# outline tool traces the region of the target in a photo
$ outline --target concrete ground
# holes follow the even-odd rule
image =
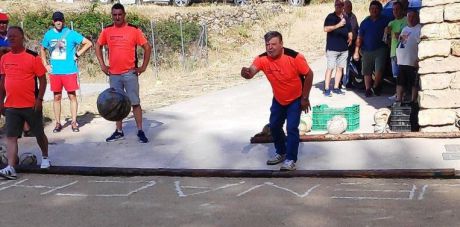
[[[80,133],[73,133],[70,127],[65,127],[61,133],[52,133],[53,125],[49,126],[45,129],[50,141],[50,157],[53,165],[62,166],[153,168],[218,169],[274,170],[280,166],[267,166],[265,162],[274,152],[273,144],[250,144],[249,139],[261,130],[268,121],[272,93],[269,85],[265,78],[261,77],[253,80],[247,84],[215,92],[166,107],[144,113],[144,130],[151,142],[146,144],[137,143],[135,122],[131,115],[123,122],[126,140],[109,143],[104,141],[115,129],[114,123],[96,117],[86,122],[81,122]],[[306,142],[300,144],[297,168],[301,170],[337,170],[454,168],[459,169],[460,160],[444,160],[443,155],[446,151],[445,145],[460,145],[460,139],[392,139],[390,140],[367,140],[339,142]],[[325,58],[310,64],[315,73],[314,86],[311,93],[311,105],[326,104],[332,107],[343,107],[355,104],[360,104],[360,127],[356,132],[373,132],[373,117],[376,109],[392,104],[387,98],[390,93],[385,96],[365,98],[361,92],[347,91],[345,95],[336,95],[332,97],[324,97],[321,90],[325,67]],[[25,138],[20,141],[20,152],[32,152],[40,156],[38,147],[33,138]]]

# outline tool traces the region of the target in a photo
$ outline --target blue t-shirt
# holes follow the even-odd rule
[[[326,50],[336,51],[340,52],[349,50],[348,49],[348,42],[347,44],[348,37],[348,33],[351,32],[351,25],[348,19],[345,25],[339,28],[327,33],[326,48]],[[336,12],[329,14],[326,18],[324,24],[324,26],[332,26],[338,24],[341,20],[341,18],[334,13]]]
[[[59,32],[53,28],[46,32],[42,42],[42,46],[47,49],[50,53],[50,63],[52,67],[52,74],[56,75],[63,74],[70,74],[77,73],[78,69],[77,64],[74,58],[76,51],[77,46],[82,43],[84,37],[80,34],[66,27],[65,27]]]
[[[9,43],[6,37],[6,36],[4,37],[0,37],[0,47],[9,47]]]
[[[382,40],[384,34],[384,30],[390,21],[388,17],[381,15],[376,21],[372,20],[371,17],[368,17],[362,21],[360,27],[358,36],[362,38],[362,43],[361,48],[365,51],[372,51],[380,48],[386,45]]]

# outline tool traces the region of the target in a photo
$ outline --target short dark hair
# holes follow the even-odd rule
[[[125,9],[123,5],[119,3],[117,3],[113,5],[111,9],[112,10],[116,9],[120,9],[124,12],[122,13],[125,13]]]
[[[375,0],[371,1],[371,2],[369,6],[369,8],[374,5],[377,6],[380,11],[382,11],[383,6],[382,5],[379,1]]]
[[[400,1],[395,1],[393,4],[393,6],[398,5],[402,8],[404,8],[404,7]]]
[[[7,31],[9,31],[13,29],[15,29],[19,31],[24,38],[24,32],[22,28],[18,26],[10,26]]]
[[[283,41],[282,36],[282,34],[280,32],[276,31],[271,31],[267,32],[264,36],[264,38],[265,42],[269,42],[272,38],[276,37],[280,38],[279,39],[281,43]]]

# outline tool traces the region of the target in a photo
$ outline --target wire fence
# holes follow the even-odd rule
[[[151,63],[153,70],[153,76],[157,79],[159,79],[159,72],[162,68],[175,67],[179,66],[186,72],[193,70],[196,66],[208,65],[208,29],[206,24],[196,24],[198,31],[194,37],[189,37],[184,34],[184,24],[183,20],[174,21],[176,22],[180,30],[180,48],[176,51],[168,45],[159,35],[158,23],[154,21],[150,21],[150,26],[146,28],[141,28],[152,47]],[[91,76],[100,74],[99,66],[96,58],[94,49],[93,48],[79,60],[82,72]],[[41,44],[41,39],[34,39],[29,37],[26,42],[26,47],[39,53]],[[108,50],[106,46],[103,47],[104,60],[108,63]],[[67,25],[72,29],[77,25],[71,20]],[[25,25],[24,21],[20,21],[20,25],[26,32],[28,28]],[[106,25],[102,22],[98,26],[99,33]],[[97,40],[97,37],[87,36],[94,44]],[[143,59],[143,52],[138,50],[138,59]],[[49,28],[45,28],[43,30],[45,31]]]

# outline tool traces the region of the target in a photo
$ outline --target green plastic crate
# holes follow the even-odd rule
[[[347,122],[347,127],[346,131],[353,131],[359,128],[360,122],[360,107],[357,103],[349,107],[341,108],[330,108],[327,104],[318,105],[313,107],[312,116],[313,114],[312,121],[313,121],[312,128],[313,131],[320,131],[327,130],[327,122],[335,116],[340,115],[346,118]]]

